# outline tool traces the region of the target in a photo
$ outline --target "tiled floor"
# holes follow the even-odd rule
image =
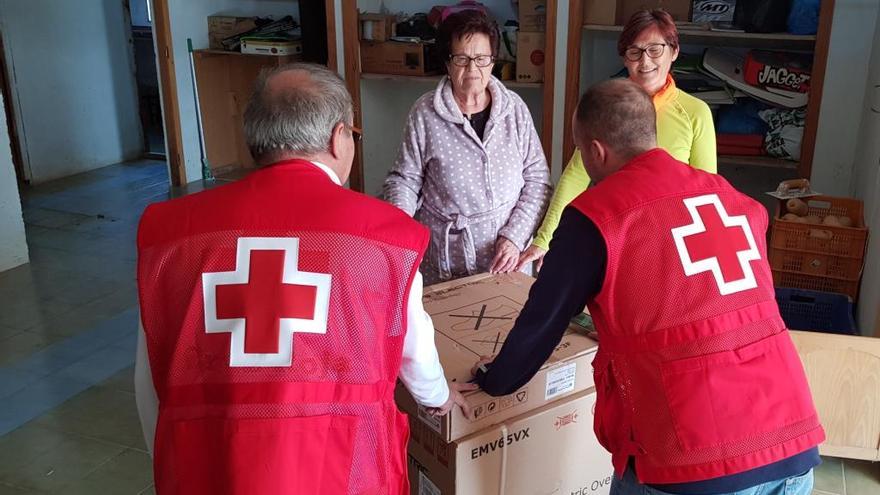
[[[132,369],[135,340],[136,308],[134,236],[139,215],[147,204],[169,196],[164,162],[144,161],[116,165],[31,188],[23,193],[23,204],[32,263],[0,274],[0,494],[130,494],[153,493],[150,458],[146,453],[134,401]],[[815,493],[822,495],[880,495],[880,464],[829,459],[817,471]]]

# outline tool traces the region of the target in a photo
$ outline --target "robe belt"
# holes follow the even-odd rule
[[[517,204],[515,200],[503,204],[498,207],[488,211],[471,215],[464,215],[459,213],[445,214],[427,203],[422,204],[423,210],[433,217],[445,223],[442,233],[442,246],[438,255],[438,264],[441,280],[448,280],[452,278],[449,236],[452,230],[458,230],[462,232],[463,248],[466,269],[469,275],[475,274],[477,270],[476,251],[471,226],[486,222],[495,218],[500,214],[513,208]]]

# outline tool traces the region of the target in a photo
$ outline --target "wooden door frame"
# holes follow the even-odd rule
[[[545,42],[545,60],[542,102],[542,119],[541,140],[548,167],[552,169],[553,136],[555,89],[555,79],[556,59],[555,54],[556,48],[557,0],[547,0],[546,9]]]
[[[354,110],[354,126],[362,129],[362,112],[360,92],[360,47],[358,37],[358,19],[357,0],[341,0],[342,14],[343,50],[344,57],[345,79],[346,85],[352,98]],[[364,192],[363,146],[362,142],[357,142],[349,182],[351,189],[360,192]]]
[[[820,0],[820,6],[819,21],[814,50],[812,69],[810,80],[810,93],[802,143],[802,148],[798,171],[800,177],[809,179],[811,177],[821,105],[833,17],[835,4],[835,0]]]
[[[580,95],[581,52],[583,17],[583,0],[571,0],[569,4],[569,11],[566,56],[566,74],[563,135],[563,169],[573,153],[575,148],[569,122],[577,105]]]
[[[20,184],[28,184],[30,180],[25,173],[20,141],[19,139],[15,109],[13,102],[13,96],[12,85],[10,81],[12,74],[7,63],[3,34],[0,32],[0,91],[2,91],[6,116],[7,127],[13,165],[17,179]]]
[[[176,82],[175,66],[168,0],[149,0],[152,4],[153,19],[152,24],[154,37],[156,41],[156,51],[159,76],[162,107],[162,117],[165,125],[166,149],[166,154],[172,186],[181,186],[187,184],[186,169],[183,154],[183,147],[180,123],[179,101]]]

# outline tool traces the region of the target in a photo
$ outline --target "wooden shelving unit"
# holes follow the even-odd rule
[[[347,85],[355,106],[355,126],[362,127],[361,102],[361,80],[387,81],[391,83],[412,81],[433,82],[439,81],[442,76],[401,76],[397,75],[362,73],[360,65],[360,43],[358,37],[358,19],[357,0],[342,0],[342,23],[345,75]],[[513,88],[542,90],[542,123],[539,132],[548,164],[551,163],[554,93],[556,30],[557,0],[547,0],[546,10],[544,83],[519,83],[515,81],[503,81],[506,87]],[[358,191],[364,192],[363,143],[356,143],[356,155],[349,181],[351,188]]]
[[[819,25],[817,35],[796,35],[785,33],[748,33],[683,29],[679,29],[680,43],[742,48],[756,48],[813,52],[813,65],[811,77],[811,92],[809,100],[800,161],[796,162],[765,157],[719,155],[719,165],[741,165],[790,169],[797,170],[798,176],[809,178],[812,170],[817,127],[823,86],[835,0],[821,0]],[[581,52],[581,46],[585,33],[618,33],[622,31],[622,26],[583,24],[584,0],[572,0],[570,4],[569,33],[567,44],[567,69],[565,103],[565,115],[572,115],[581,91],[580,84],[581,67],[584,62]],[[569,157],[575,148],[571,136],[565,133],[562,152]],[[617,56],[613,53],[608,56]]]

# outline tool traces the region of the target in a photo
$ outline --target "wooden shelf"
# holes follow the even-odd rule
[[[412,76],[388,74],[364,73],[360,73],[361,79],[370,80],[395,81],[408,82],[416,81],[417,82],[431,82],[435,83],[443,77],[442,75]],[[510,88],[531,88],[538,89],[543,88],[543,83],[531,83],[512,81],[500,81],[506,86]]]
[[[697,40],[702,40],[708,43],[721,42],[732,45],[777,47],[783,45],[791,48],[806,49],[812,49],[816,39],[816,35],[798,35],[786,33],[749,33],[685,29],[679,29],[679,36],[682,43]],[[582,28],[587,31],[602,32],[622,32],[623,26],[586,24]]]
[[[212,49],[197,49],[192,52],[198,56],[218,56],[249,57],[286,59],[297,58],[297,59],[301,58],[301,55],[279,55],[257,54],[242,53],[237,51],[231,51]]]
[[[724,166],[753,166],[797,170],[799,166],[799,162],[764,156],[747,156],[725,155],[718,155],[718,164]]]

